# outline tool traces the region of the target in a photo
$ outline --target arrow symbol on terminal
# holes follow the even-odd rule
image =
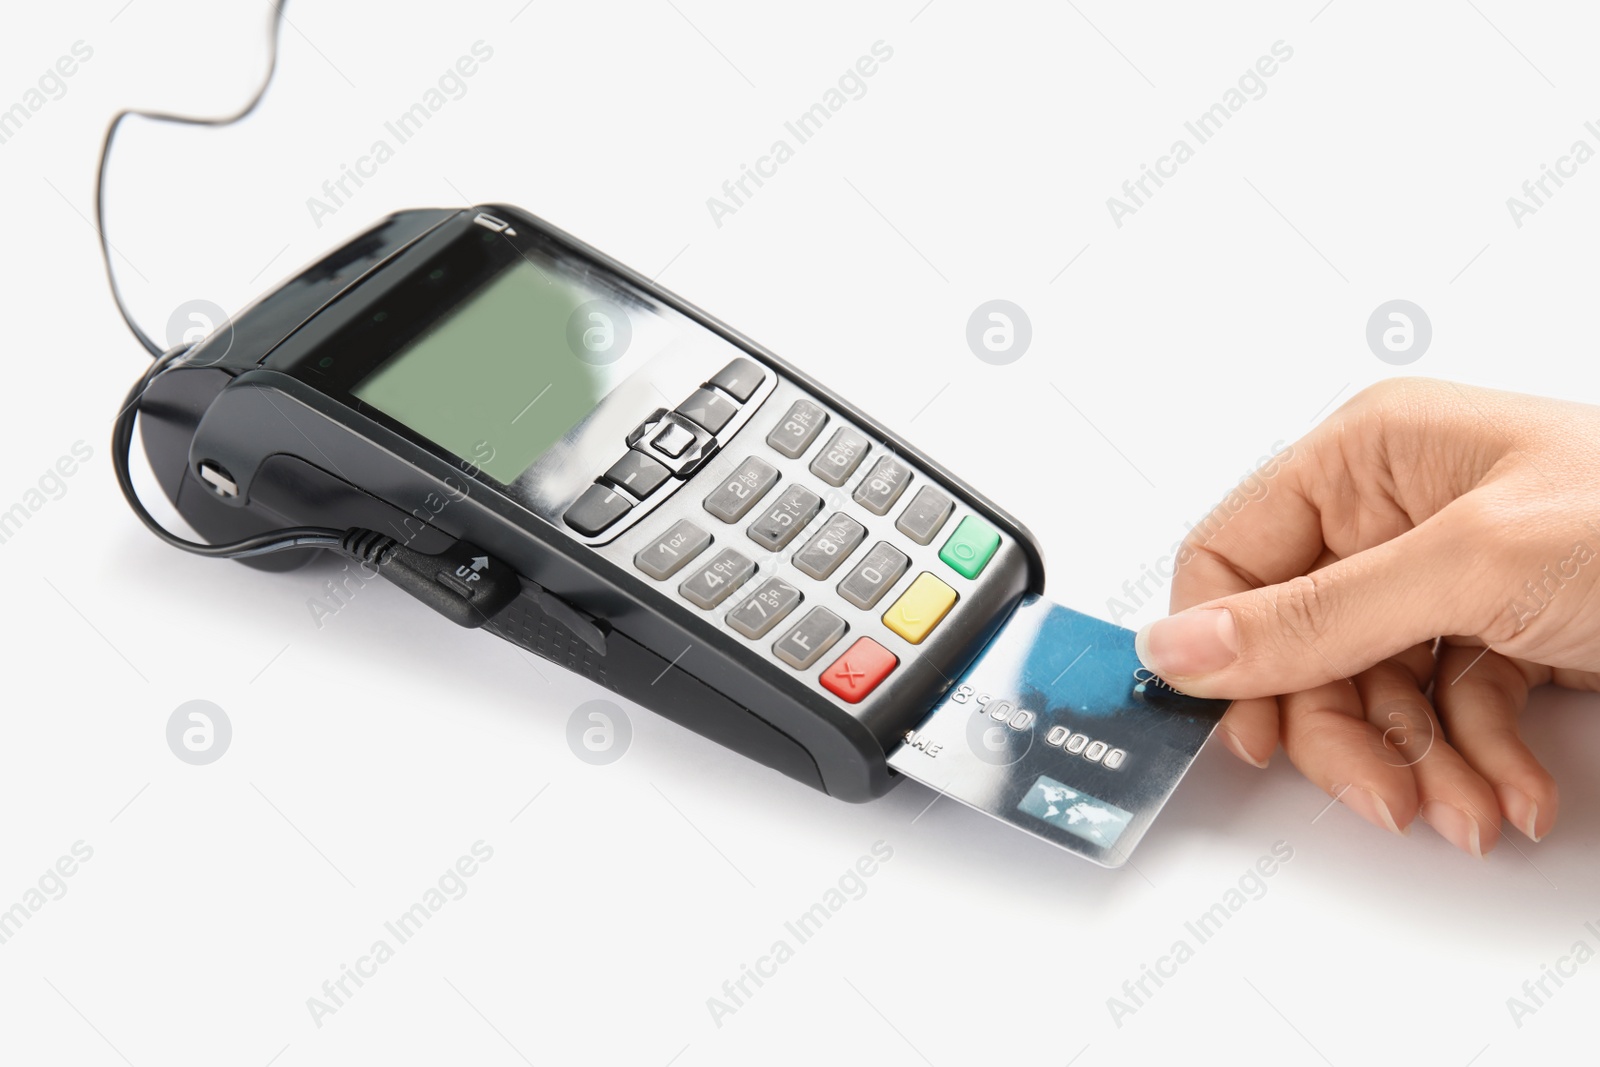
[[[488,557],[484,556],[479,556],[471,558],[472,571],[476,572],[486,568],[489,563]]]

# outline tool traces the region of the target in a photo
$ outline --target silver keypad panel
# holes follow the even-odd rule
[[[679,491],[638,524],[595,550],[648,578],[659,595],[700,616],[858,716],[869,715],[876,702],[893,701],[897,682],[912,662],[968,640],[972,627],[988,627],[1020,590],[1027,560],[1021,547],[1007,535],[980,524],[999,540],[983,569],[970,579],[939,554],[973,510],[940,483],[814,395],[766,366],[768,377],[740,413],[743,425],[734,436],[719,435],[719,450]],[[885,619],[923,574],[930,576],[956,595],[936,626],[913,642]],[[857,643],[865,636],[878,646],[867,665],[889,673],[859,701],[842,696],[859,677]]]

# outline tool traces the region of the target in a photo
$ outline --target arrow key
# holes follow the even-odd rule
[[[623,457],[616,462],[601,476],[603,481],[626,490],[635,497],[642,499],[650,495],[665,482],[670,473],[668,468],[643,452],[631,448]]]
[[[563,514],[564,522],[582,535],[588,537],[597,536],[621,519],[632,508],[632,503],[621,494],[600,483],[596,483],[589,486]]]

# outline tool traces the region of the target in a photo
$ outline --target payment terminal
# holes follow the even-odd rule
[[[273,290],[194,347],[162,356],[140,383],[118,432],[125,447],[137,412],[144,447],[167,498],[209,543],[272,544],[233,554],[256,566],[283,570],[330,549],[394,580],[456,623],[492,633],[834,797],[863,802],[897,782],[886,758],[950,691],[1023,599],[1043,590],[1041,553],[1029,533],[985,497],[846,399],[663,288],[528,213],[504,204],[461,210],[413,210],[391,216]]]

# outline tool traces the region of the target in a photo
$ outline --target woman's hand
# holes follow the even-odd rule
[[[1137,648],[1146,666],[1187,693],[1236,699],[1218,730],[1236,756],[1263,768],[1280,738],[1289,758],[1306,776],[1377,826],[1402,833],[1418,814],[1457,847],[1481,857],[1497,843],[1502,817],[1534,841],[1548,833],[1558,814],[1557,784],[1519,737],[1518,721],[1531,687],[1547,682],[1590,691],[1600,687],[1600,408],[1421,379],[1398,379],[1364,390],[1291,448],[1267,480],[1268,491],[1236,511],[1219,509],[1186,539],[1173,583],[1170,616],[1141,630]]]

